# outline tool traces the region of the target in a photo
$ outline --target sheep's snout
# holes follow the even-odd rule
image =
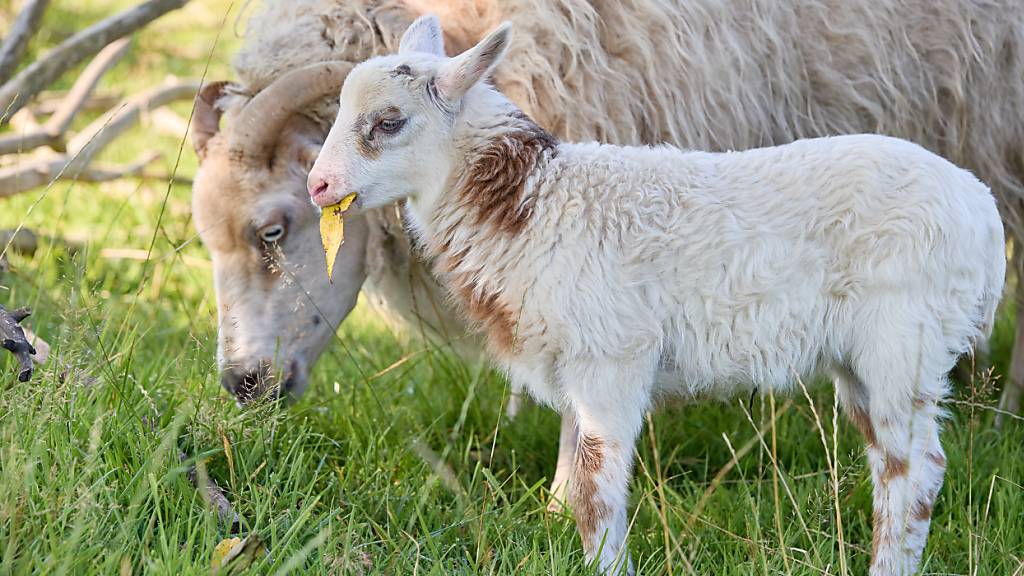
[[[234,396],[240,406],[248,405],[255,401],[276,399],[280,396],[289,396],[296,393],[300,393],[305,384],[302,372],[294,362],[284,374],[275,374],[271,362],[264,360],[254,366],[248,367],[237,366],[225,369],[221,374],[221,386]]]

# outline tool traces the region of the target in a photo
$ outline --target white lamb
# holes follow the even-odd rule
[[[586,553],[604,572],[633,571],[625,548],[628,488],[634,443],[653,397],[662,393],[721,396],[752,390],[790,391],[797,376],[831,375],[846,413],[865,435],[874,486],[873,575],[912,574],[919,562],[945,466],[938,423],[949,370],[976,338],[990,331],[1005,274],[1003,228],[990,190],[969,173],[910,142],[870,135],[804,140],[785,146],[722,154],[674,149],[559,143],[484,81],[507,49],[511,28],[504,24],[462,56],[445,58],[438,20],[423,16],[404,35],[398,55],[374,58],[354,68],[344,85],[337,119],[309,177],[310,194],[320,207],[352,191],[359,211],[407,198],[412,227],[456,301],[486,334],[490,349],[514,381],[578,422],[577,447],[569,496]]]

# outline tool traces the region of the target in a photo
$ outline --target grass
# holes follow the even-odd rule
[[[572,519],[545,512],[547,481],[554,469],[559,422],[552,412],[532,405],[511,423],[500,415],[508,387],[500,377],[397,339],[362,305],[338,332],[351,354],[334,345],[315,368],[306,397],[285,411],[268,407],[242,412],[219,388],[215,363],[215,311],[208,256],[193,238],[187,185],[119,183],[101,186],[61,183],[0,202],[0,229],[22,225],[73,243],[45,242],[34,256],[10,255],[12,270],[0,279],[0,303],[33,306],[32,327],[53,345],[53,359],[27,384],[14,383],[14,364],[4,355],[0,365],[0,573],[207,574],[214,546],[227,534],[186,477],[190,463],[222,485],[247,524],[271,550],[254,568],[254,573],[371,574],[578,574],[585,570]],[[653,415],[638,447],[640,460],[632,490],[630,546],[641,574],[864,574],[870,547],[870,483],[860,438],[843,419],[833,431],[831,387],[825,386],[806,398],[775,399],[776,424],[770,399],[755,400],[748,420],[746,400],[667,407]],[[1024,574],[1024,422],[1011,421],[999,432],[992,427],[992,383],[957,384],[944,437],[950,467],[935,512],[922,572],[929,574]],[[103,87],[132,92],[163,80],[166,75],[200,76],[211,51],[210,78],[229,76],[228,60],[240,41],[232,29],[241,6],[221,0],[191,4],[136,38],[131,56],[108,76]],[[37,53],[83,25],[129,2],[63,2],[53,8],[33,49]],[[106,153],[106,160],[128,161],[143,147],[156,146],[173,168],[182,142],[139,129]],[[1001,316],[993,343],[997,374],[1005,367],[1012,330],[1012,309]],[[148,260],[122,258],[110,248],[153,252]],[[179,171],[193,174],[196,161],[186,143]],[[400,368],[379,373],[406,356]]]

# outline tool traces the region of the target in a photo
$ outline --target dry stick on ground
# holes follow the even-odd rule
[[[59,152],[66,152],[65,138],[72,121],[87,100],[101,77],[122,58],[127,51],[129,39],[122,38],[105,47],[92,61],[78,78],[69,92],[56,108],[49,120],[39,128],[23,134],[13,133],[0,136],[0,155],[28,151],[45,145]]]
[[[21,58],[31,38],[37,29],[43,13],[49,0],[28,0],[17,17],[7,35],[0,49],[0,84],[6,82],[16,69]]]
[[[14,195],[59,180],[70,180],[100,182],[126,177],[140,177],[149,179],[166,180],[172,175],[163,173],[148,174],[143,170],[159,156],[155,153],[147,153],[130,165],[89,166],[96,155],[117,138],[140,121],[144,114],[175,101],[194,98],[199,88],[199,81],[182,81],[155,88],[131,98],[94,121],[68,142],[66,154],[39,158],[32,158],[16,165],[0,167],[0,198]],[[184,181],[176,176],[176,181]]]
[[[28,107],[22,108],[21,113],[30,110],[35,116],[46,116],[55,113],[70,92],[65,90],[57,90],[55,91],[44,91],[37,95],[35,103]],[[121,102],[124,96],[120,91],[97,89],[83,102],[80,111],[89,112],[99,112],[108,110],[113,106]],[[13,115],[10,122],[13,126],[15,119]]]
[[[232,534],[241,531],[242,523],[240,517],[234,510],[230,502],[215,481],[206,474],[199,475],[196,465],[190,465],[187,474],[190,481],[195,488],[201,491],[204,500],[212,510],[216,512],[222,524],[229,527]],[[184,452],[179,450],[179,458],[182,463],[187,461],[188,457]]]
[[[22,70],[0,88],[0,124],[6,124],[9,117],[23,107],[40,91],[51,84],[66,71],[97,52],[114,40],[125,36],[143,27],[155,19],[170,11],[182,7],[188,0],[150,0],[96,24],[77,33]]]
[[[8,312],[4,307],[0,305],[0,345],[14,355],[19,365],[18,372],[18,381],[26,382],[31,378],[33,370],[32,356],[36,353],[35,349],[28,341],[23,330],[18,324],[31,314],[29,308],[21,308]]]

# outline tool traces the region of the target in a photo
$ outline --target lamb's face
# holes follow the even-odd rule
[[[332,205],[351,193],[357,194],[354,205],[356,211],[382,206],[394,201],[439,192],[447,182],[453,166],[453,134],[466,93],[485,77],[504,54],[510,35],[510,26],[502,25],[470,50],[454,58],[444,57],[443,36],[437,17],[425,15],[413,23],[402,38],[398,55],[375,58],[358,65],[348,76],[341,91],[338,117],[309,175],[308,190],[314,202],[321,207]]]
[[[341,91],[339,113],[309,177],[309,191],[315,203],[322,207],[336,203],[350,193],[357,193],[354,208],[364,210],[413,196],[425,185],[442,185],[447,177],[453,117],[442,102],[432,102],[430,94],[441,58],[422,54],[384,57],[365,62],[351,72]]]

